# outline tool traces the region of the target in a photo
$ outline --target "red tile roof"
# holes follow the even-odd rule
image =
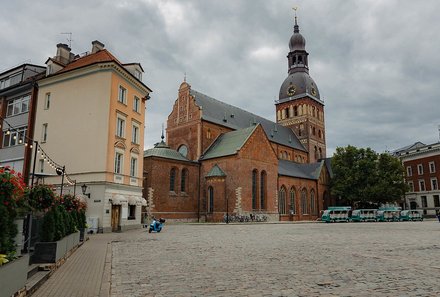
[[[77,59],[68,64],[66,67],[56,73],[57,74],[62,73],[73,70],[74,69],[81,68],[90,65],[103,62],[109,62],[113,61],[120,65],[122,65],[110,52],[105,49],[104,49],[95,53],[84,56]]]

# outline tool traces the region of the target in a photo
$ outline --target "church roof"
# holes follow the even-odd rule
[[[307,164],[298,163],[286,160],[279,160],[278,165],[278,171],[279,175],[301,178],[307,179],[318,180],[321,172],[322,167],[325,165],[323,160],[319,162],[315,163]]]
[[[261,124],[270,142],[273,142],[302,151],[307,151],[290,128],[285,127],[259,116],[234,106],[230,105],[191,89],[190,94],[195,97],[196,104],[202,109],[202,119],[210,122],[234,129],[236,130],[254,126],[259,123]]]
[[[155,145],[155,147],[144,151],[144,157],[157,157],[181,161],[186,161],[190,162],[190,160],[189,160],[182,155],[177,151],[172,149],[168,146],[167,146],[165,142],[161,142]]]
[[[215,164],[206,176],[207,177],[226,177],[226,175],[222,169],[216,164]]]
[[[247,140],[252,134],[257,127],[258,126],[250,126],[250,127],[233,131],[227,133],[221,134],[207,150],[200,159],[203,160],[215,158],[232,155],[236,154],[246,142]]]

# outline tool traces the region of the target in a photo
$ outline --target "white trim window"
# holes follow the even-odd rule
[[[139,144],[139,132],[140,130],[138,125],[133,123],[132,126],[132,143],[137,144]]]
[[[414,192],[414,184],[411,180],[410,182],[409,180],[408,185],[410,189],[409,191],[412,192]]]
[[[423,175],[423,165],[422,164],[418,164],[417,166],[418,170],[418,175]]]
[[[122,174],[123,170],[123,153],[119,152],[115,152],[115,163],[114,172],[117,174]]]
[[[434,190],[438,190],[438,185],[437,178],[431,178],[431,188],[432,192]]]
[[[51,93],[49,92],[45,94],[45,98],[44,109],[47,110],[51,107],[50,106]]]
[[[124,104],[126,104],[126,97],[127,91],[124,87],[120,86],[119,85],[118,101]]]
[[[138,162],[137,158],[133,157],[131,157],[130,164],[130,176],[132,177],[136,177],[137,175],[137,160]]]
[[[29,111],[29,107],[30,95],[27,95],[13,99],[7,101],[6,115],[7,117],[27,112]]]
[[[140,101],[139,97],[135,96],[134,95],[133,104],[133,109],[134,111],[139,113],[140,111]]]
[[[24,144],[27,131],[27,127],[22,127],[12,131],[9,130],[3,131],[3,147],[8,147],[13,146],[20,145]]]
[[[424,191],[426,190],[425,185],[425,181],[423,180],[419,180],[419,191]]]
[[[42,142],[46,142],[47,141],[48,127],[48,123],[44,123],[42,127]]]
[[[116,134],[116,136],[123,138],[125,137],[125,119],[119,116],[117,116]]]
[[[436,171],[435,165],[434,161],[430,162],[429,163],[429,169],[430,173],[435,173]]]
[[[44,159],[40,159],[39,162],[39,167],[40,173],[43,173],[44,171],[44,165],[45,161]]]
[[[408,177],[412,176],[412,167],[411,166],[407,166],[407,175]]]

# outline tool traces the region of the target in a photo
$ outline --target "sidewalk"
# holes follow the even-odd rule
[[[99,234],[91,235],[88,240],[71,255],[50,277],[32,296],[38,297],[59,296],[88,296],[100,296],[105,297],[109,296],[111,269],[111,241],[119,238],[121,234],[109,233],[107,234]]]

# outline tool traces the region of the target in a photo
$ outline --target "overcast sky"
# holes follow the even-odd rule
[[[0,14],[0,71],[27,62],[43,65],[47,58],[55,55],[57,43],[68,43],[62,32],[72,32],[72,53],[82,53],[91,50],[91,41],[99,40],[123,63],[140,62],[145,70],[143,80],[153,91],[147,109],[145,147],[149,148],[160,139],[161,127],[170,113],[185,72],[192,88],[205,94],[275,121],[274,101],[287,74],[288,41],[293,31],[293,6],[298,6],[298,20],[300,31],[306,39],[306,49],[309,53],[310,74],[317,84],[325,106],[327,156],[332,155],[336,147],[350,144],[360,147],[370,147],[379,152],[395,149],[418,141],[433,143],[439,141],[440,107],[440,0],[411,1],[375,0],[366,1],[310,0],[306,1],[262,0],[124,0],[27,1],[18,0],[3,2]]]

